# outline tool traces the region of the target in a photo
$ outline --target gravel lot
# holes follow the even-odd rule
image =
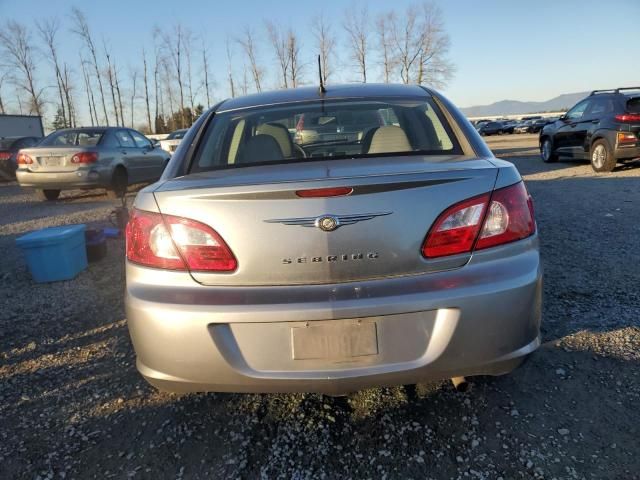
[[[586,163],[543,164],[537,153],[535,135],[509,135],[488,139],[496,154],[517,164],[535,200],[545,270],[544,345],[525,365],[507,377],[474,379],[470,393],[456,393],[449,382],[363,391],[344,398],[303,395],[166,394],[155,391],[138,376],[123,311],[123,241],[111,241],[107,258],[97,263],[72,281],[40,286],[32,282],[14,245],[15,236],[34,228],[67,223],[105,224],[115,204],[99,193],[72,192],[56,203],[42,204],[13,184],[0,184],[0,444],[0,478],[290,478],[473,478],[482,479],[555,478],[638,479],[640,468],[639,424],[640,378],[640,296],[638,292],[640,256],[640,165],[621,168],[610,174],[595,175]]]

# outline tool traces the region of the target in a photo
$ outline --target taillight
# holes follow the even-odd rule
[[[631,114],[628,113],[624,114],[620,114],[615,116],[615,120],[620,122],[627,123],[633,123],[640,122],[640,114]]]
[[[638,139],[634,133],[630,132],[618,132],[617,135],[617,141],[619,144],[626,143],[635,143]]]
[[[535,225],[532,201],[522,181],[514,185],[494,191],[493,194],[486,194],[463,201],[450,207],[439,216],[426,238],[422,248],[422,255],[427,258],[434,258],[463,253],[469,253],[474,249],[483,249],[526,238],[535,232]]]
[[[349,187],[337,187],[333,188],[322,188],[314,189],[300,190],[296,191],[296,195],[303,198],[312,198],[327,197],[344,196],[349,195],[353,192],[353,188]]]
[[[151,267],[163,269],[214,272],[231,272],[237,268],[237,262],[233,254],[227,245],[217,232],[207,225],[190,219],[133,209],[126,230],[126,249],[127,259],[135,263]]]
[[[18,165],[29,165],[34,163],[33,159],[29,156],[26,154],[22,153],[18,153],[16,161]]]
[[[423,244],[422,252],[425,257],[430,258],[452,255],[471,251],[478,235],[490,196],[489,193],[460,202],[450,207],[439,216]]]
[[[483,228],[474,249],[483,249],[523,239],[532,235],[535,231],[535,224],[532,200],[522,181],[512,186],[497,190],[493,193]]]
[[[88,164],[95,163],[98,159],[98,152],[81,152],[72,156],[71,163],[78,164]]]
[[[9,160],[11,157],[11,152],[0,152],[0,160]]]

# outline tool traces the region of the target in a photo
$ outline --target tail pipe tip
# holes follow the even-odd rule
[[[460,392],[464,392],[468,391],[469,387],[469,383],[465,377],[453,377],[451,380],[456,391]]]

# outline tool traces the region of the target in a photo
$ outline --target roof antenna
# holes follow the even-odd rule
[[[318,63],[319,83],[319,93],[320,95],[324,95],[326,93],[326,89],[323,83],[322,69],[321,66],[321,57],[322,56],[318,55]]]

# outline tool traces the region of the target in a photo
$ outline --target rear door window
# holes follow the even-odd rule
[[[135,148],[136,146],[132,138],[126,130],[120,130],[116,132],[116,136],[121,147],[128,148]]]
[[[132,136],[136,146],[139,148],[146,148],[150,147],[151,144],[149,140],[138,132],[132,130],[128,132]]]

